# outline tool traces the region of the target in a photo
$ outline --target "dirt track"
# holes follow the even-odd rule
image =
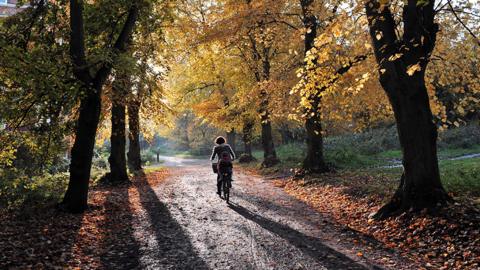
[[[175,166],[171,168],[170,178],[158,186],[149,188],[142,197],[143,210],[138,215],[140,227],[135,227],[135,238],[141,239],[138,258],[141,268],[152,269],[383,269],[411,269],[415,268],[397,255],[380,247],[381,245],[358,233],[335,224],[303,203],[287,195],[281,188],[275,187],[270,181],[236,172],[234,176],[232,195],[232,205],[228,205],[216,195],[215,177],[211,172],[208,163],[200,162],[192,162],[185,166]]]

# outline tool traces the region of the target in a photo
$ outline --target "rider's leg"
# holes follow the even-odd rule
[[[220,195],[221,195],[221,183],[222,183],[220,179],[220,174],[217,174],[217,194]]]
[[[230,172],[228,176],[230,181],[229,180],[227,184],[230,189],[232,186],[231,182],[233,181],[232,176],[232,172]]]

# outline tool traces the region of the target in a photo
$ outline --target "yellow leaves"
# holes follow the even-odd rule
[[[335,24],[331,31],[332,31],[333,34],[335,38],[336,38],[340,37],[342,33],[341,30],[340,26],[339,24]]]
[[[395,54],[389,57],[388,60],[392,62],[402,57],[404,55],[401,53],[395,53]]]
[[[390,0],[379,0],[379,2],[381,5],[385,5],[389,4]]]
[[[319,48],[331,42],[332,42],[333,39],[331,35],[327,33],[322,33],[322,34],[318,36],[315,40],[315,45],[318,49]]]
[[[15,157],[17,150],[16,148],[10,145],[4,145],[2,149],[2,151],[0,151],[0,165],[7,166],[11,166]]]
[[[422,68],[421,67],[419,63],[416,64],[412,65],[411,65],[407,67],[407,71],[406,71],[409,76],[413,76],[415,72],[420,71],[421,71]]]
[[[468,99],[473,102],[476,103],[480,103],[480,100],[474,97],[469,97]]]
[[[382,32],[378,32],[375,34],[375,38],[378,40],[381,40],[383,36]]]

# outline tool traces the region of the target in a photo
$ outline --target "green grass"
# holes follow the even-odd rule
[[[163,165],[159,164],[155,164],[155,165],[146,166],[143,170],[146,174],[155,172],[163,170],[165,167]]]
[[[173,156],[183,158],[198,159],[203,158],[206,156],[204,155],[198,155],[194,154],[189,151],[180,151],[182,152],[178,152],[174,154],[173,155]]]
[[[471,195],[475,197],[480,197],[480,158],[470,158],[472,159],[454,160],[447,160],[439,162],[441,178],[442,182],[447,190],[454,193],[457,196]]]
[[[468,148],[440,148],[438,153],[439,159],[445,159],[457,157],[465,155],[480,153],[480,144],[478,144],[472,146]]]
[[[374,184],[366,185],[365,190],[378,194],[384,195],[397,187],[403,168],[380,168],[402,159],[401,151],[396,147],[382,147],[379,141],[376,145],[369,136],[363,135],[356,136],[348,135],[346,139],[338,137],[329,141],[325,148],[325,155],[326,161],[334,166],[340,174],[353,174],[366,177],[375,177],[381,179],[381,185]],[[440,160],[439,165],[442,183],[449,192],[453,193],[455,197],[480,197],[480,158],[475,158],[459,160],[448,160],[452,158],[470,154],[480,153],[480,145],[475,137],[470,139],[475,143],[457,142],[451,134],[447,133],[439,144],[438,155]],[[293,168],[300,168],[305,154],[305,145],[301,144],[280,145],[276,149],[281,163],[272,168],[262,169],[263,174],[267,174],[280,171],[287,171]],[[472,128],[468,127],[463,130],[453,130],[452,134],[467,136],[476,132],[471,132]],[[263,151],[254,151],[253,155],[257,158],[259,162],[248,166],[258,166],[263,159]],[[361,140],[367,140],[363,146]],[[355,142],[350,140],[360,140]]]
[[[389,150],[382,152],[377,155],[379,158],[390,159],[401,159],[402,155],[400,150]]]
[[[480,197],[480,158],[470,158],[472,159],[452,160],[444,160],[439,162],[440,175],[442,183],[447,191],[453,193],[455,197],[466,198],[476,198]],[[384,187],[390,190],[398,185],[403,168],[365,168],[359,170],[351,171],[360,175],[368,175],[379,178],[386,178],[392,180],[386,182],[388,186]],[[374,192],[378,194],[383,192]]]

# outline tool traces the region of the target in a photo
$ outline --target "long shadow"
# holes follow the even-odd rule
[[[63,267],[67,267],[72,257],[72,248],[77,240],[79,230],[82,224],[83,214],[69,214],[58,210],[52,207],[41,207],[32,212],[17,215],[5,216],[0,218],[0,269],[30,269],[34,268],[41,269],[49,268],[53,266]]]
[[[396,252],[390,248],[386,247],[383,243],[377,240],[372,236],[344,225],[335,222],[333,216],[327,213],[318,213],[322,219],[322,224],[337,224],[342,231],[346,233],[351,237],[355,239],[360,242],[364,242],[374,246],[383,250],[389,254],[393,254]],[[253,194],[247,193],[237,190],[235,196],[253,204],[262,206],[263,209],[267,209],[274,210],[279,213],[285,216],[289,216],[296,212],[298,208],[295,205],[285,206],[272,201],[267,200],[260,196]],[[307,224],[316,226],[318,223],[307,220]],[[305,206],[310,207],[302,201],[297,201],[297,203]]]
[[[343,254],[323,244],[321,240],[315,237],[308,236],[288,226],[271,220],[262,216],[256,214],[237,204],[231,204],[229,207],[236,212],[247,219],[254,222],[263,228],[284,239],[299,249],[303,252],[319,262],[324,266],[330,269],[383,269],[373,265],[368,268],[362,265]]]
[[[155,234],[156,242],[158,246],[155,255],[161,265],[153,265],[157,269],[209,269],[207,265],[198,255],[195,251],[190,239],[179,223],[173,217],[165,204],[160,201],[152,187],[149,184],[144,173],[142,172],[135,183],[140,195],[140,201],[143,207],[147,212]]]
[[[105,220],[102,227],[103,231],[102,240],[102,245],[101,264],[106,269],[135,269],[140,267],[140,252],[139,245],[134,236],[133,222],[134,218],[132,210],[130,206],[129,197],[129,184],[115,187],[108,193],[105,202]]]

